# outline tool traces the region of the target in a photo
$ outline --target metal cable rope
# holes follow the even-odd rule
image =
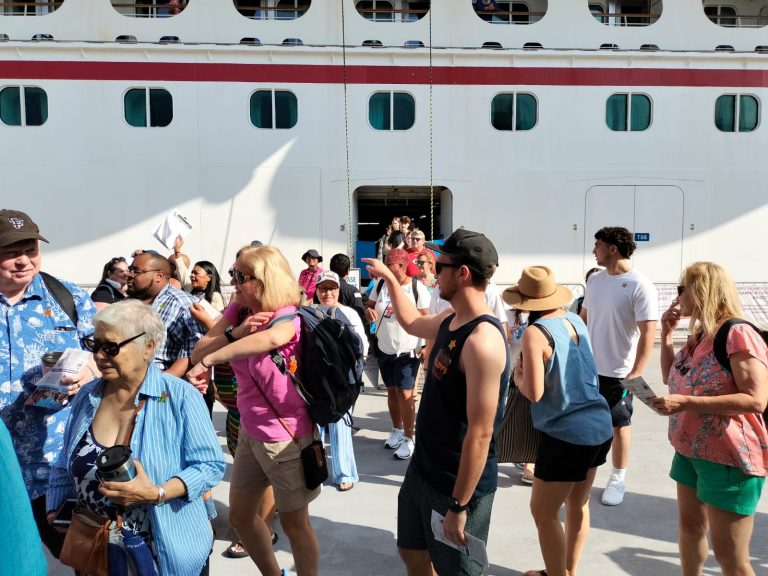
[[[430,197],[430,238],[435,239],[434,222],[434,195],[433,172],[433,71],[432,48],[432,7],[430,2],[429,13],[429,105],[429,175]]]
[[[352,212],[353,214],[352,201],[350,166],[350,148],[349,125],[349,113],[348,104],[346,50],[345,26],[345,11],[344,7],[346,0],[340,0],[341,8],[342,38],[343,79],[344,109],[345,139],[346,173],[346,178],[348,209],[347,235],[348,247],[348,255],[353,258]]]

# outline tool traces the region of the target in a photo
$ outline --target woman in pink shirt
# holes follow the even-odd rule
[[[306,302],[310,303],[313,301],[319,276],[324,270],[318,266],[323,260],[322,256],[315,249],[310,249],[302,255],[302,260],[307,264],[307,268],[301,271],[299,275],[299,284],[305,295]]]
[[[732,370],[725,370],[715,357],[713,347],[718,328],[729,319],[743,317],[737,290],[728,273],[715,263],[698,262],[685,269],[676,299],[662,316],[661,349],[662,372],[669,387],[670,395],[654,399],[653,405],[659,412],[670,416],[669,439],[675,450],[670,476],[677,482],[680,530],[679,545],[683,576],[700,575],[708,553],[707,533],[710,533],[715,556],[725,576],[754,576],[749,551],[755,512],[768,470],[768,436],[762,414],[768,401],[768,378],[766,346],[759,334],[745,323],[730,327],[725,346]],[[675,354],[672,335],[681,317],[690,317],[690,334],[687,344]]]
[[[299,302],[300,290],[282,253],[275,246],[260,247],[244,247],[239,253],[232,271],[235,300],[225,311],[223,316],[198,344],[193,355],[195,363],[187,378],[196,385],[207,376],[208,370],[214,364],[230,362],[238,382],[237,406],[240,412],[241,424],[230,487],[230,522],[237,531],[247,551],[263,575],[279,576],[281,572],[272,548],[271,529],[258,515],[260,504],[271,484],[283,528],[290,542],[298,575],[317,575],[319,552],[316,536],[309,517],[308,504],[318,496],[320,489],[307,490],[300,455],[301,450],[313,441],[316,429],[308,414],[306,405],[288,376],[281,373],[270,357],[270,350],[279,349],[292,372],[296,370],[300,349],[300,321],[298,317],[269,326],[269,319],[295,312]]]

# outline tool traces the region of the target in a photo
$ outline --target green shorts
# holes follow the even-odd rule
[[[746,516],[755,514],[765,481],[764,477],[752,476],[745,474],[739,468],[683,456],[676,452],[671,465],[670,477],[678,483],[696,489],[696,496],[702,502],[720,509]]]

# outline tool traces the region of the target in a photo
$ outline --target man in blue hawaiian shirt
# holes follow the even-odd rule
[[[87,293],[72,283],[60,281],[72,295],[78,319],[76,326],[47,287],[40,274],[41,263],[40,240],[48,242],[28,215],[20,211],[1,209],[0,214],[0,416],[10,432],[41,537],[54,556],[59,557],[63,537],[49,526],[46,520],[45,500],[50,465],[58,456],[69,411],[69,405],[58,410],[24,405],[42,374],[41,356],[48,352],[82,347],[80,339],[92,332],[91,322],[96,308]],[[76,393],[79,387],[98,376],[92,362],[76,376],[68,379],[71,393]]]

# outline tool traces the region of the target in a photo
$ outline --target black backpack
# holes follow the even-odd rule
[[[282,373],[289,376],[306,403],[312,420],[321,426],[337,422],[346,416],[354,404],[361,390],[364,360],[362,342],[343,313],[335,307],[328,308],[317,305],[301,306],[295,313],[280,316],[273,319],[268,326],[293,319],[297,314],[301,319],[301,355],[298,362],[300,376],[293,375],[288,368],[283,354],[277,349],[270,352],[270,357]],[[346,422],[351,426],[351,417]]]
[[[728,334],[733,326],[740,324],[746,324],[756,331],[766,343],[768,346],[768,330],[761,329],[750,322],[742,319],[733,318],[723,323],[715,335],[713,346],[714,355],[724,370],[731,374],[731,365],[726,346]],[[768,407],[763,413],[764,424],[768,424]]]

